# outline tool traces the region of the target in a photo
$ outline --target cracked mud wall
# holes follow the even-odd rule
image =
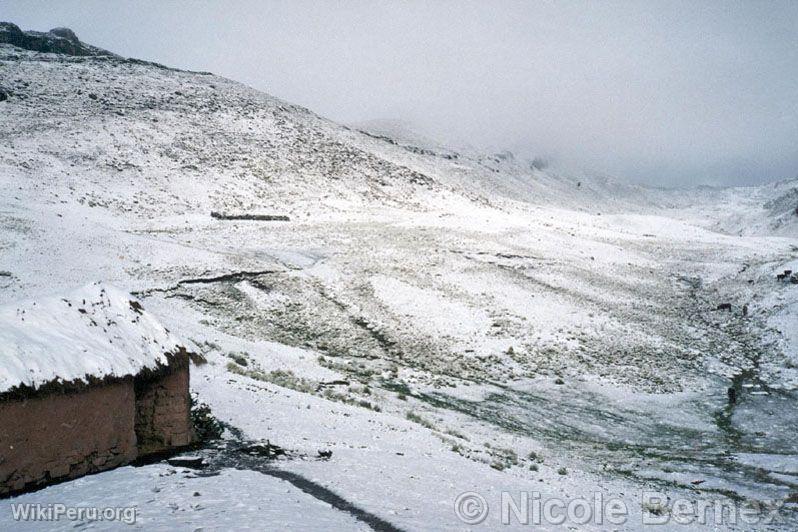
[[[136,379],[135,386],[136,403],[135,432],[140,456],[165,451],[172,448],[186,446],[193,441],[193,433],[190,416],[189,373],[187,361],[182,361],[178,368],[163,376],[155,379]]]
[[[31,391],[0,400],[0,496],[37,488],[57,481],[71,479],[125,465],[139,457],[189,445],[194,437],[190,417],[189,372],[188,357],[184,354],[172,358],[173,364],[150,374],[111,380],[98,384]]]
[[[53,394],[0,404],[0,495],[46,484],[52,481],[73,478],[123,465],[135,459],[137,455],[134,427],[135,417],[135,397],[131,378],[98,387],[88,387],[79,393]]]

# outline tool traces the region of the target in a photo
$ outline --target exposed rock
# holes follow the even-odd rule
[[[239,452],[252,456],[257,456],[272,459],[286,455],[286,451],[282,448],[276,445],[272,444],[267,440],[265,444],[261,443],[256,443],[244,446],[239,449]]]
[[[68,28],[62,27],[58,27],[50,30],[49,33],[68,40],[74,43],[80,43],[78,38],[74,31]]]
[[[13,23],[7,22],[0,22],[0,43],[7,43],[25,49],[45,53],[56,53],[77,56],[116,56],[110,52],[81,42],[73,31],[67,28],[55,28],[47,32],[23,31]]]

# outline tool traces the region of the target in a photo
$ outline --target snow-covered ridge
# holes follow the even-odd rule
[[[0,393],[22,385],[37,387],[55,380],[66,382],[111,376],[120,377],[137,374],[145,368],[154,369],[167,362],[167,355],[183,343],[167,330],[130,295],[111,286],[95,283],[72,292],[63,297],[54,296],[8,304],[0,307]]]

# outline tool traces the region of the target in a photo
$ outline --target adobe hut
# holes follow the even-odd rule
[[[63,298],[53,297],[0,307],[0,496],[36,487],[53,481],[73,478],[126,464],[141,456],[187,445],[192,441],[193,433],[190,420],[189,373],[188,353],[178,340],[128,295],[111,287],[93,284]]]

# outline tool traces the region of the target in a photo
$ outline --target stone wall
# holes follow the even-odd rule
[[[135,396],[131,378],[114,383],[95,387],[86,387],[84,391],[64,394],[54,394],[0,403],[0,494],[32,488],[56,480],[73,478],[128,463],[137,457],[135,431]]]

